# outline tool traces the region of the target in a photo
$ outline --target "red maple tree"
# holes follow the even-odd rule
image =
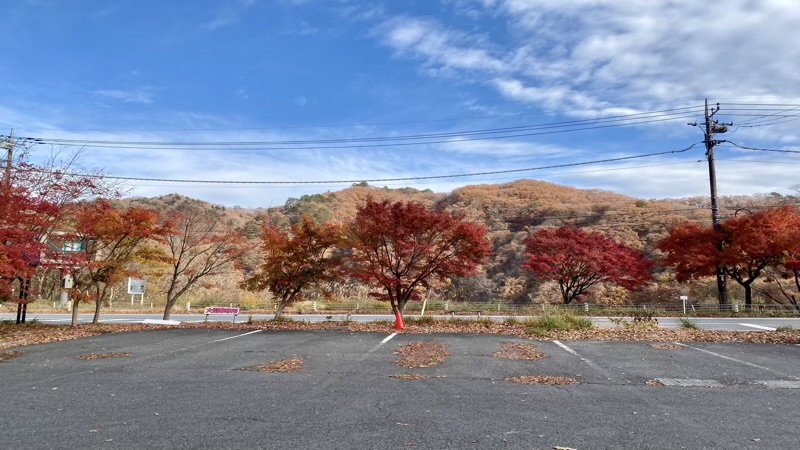
[[[275,314],[276,319],[281,317],[286,307],[299,300],[305,290],[316,283],[338,280],[342,275],[340,268],[343,256],[340,248],[343,241],[342,230],[339,226],[332,224],[317,224],[307,216],[300,216],[300,222],[292,226],[290,233],[265,224],[262,233],[262,245],[263,259],[257,272],[243,281],[241,287],[251,291],[259,291],[267,289],[280,298]]]
[[[93,323],[98,323],[102,303],[107,299],[114,284],[133,274],[129,267],[135,258],[159,259],[168,260],[164,252],[153,246],[143,245],[148,241],[165,235],[171,231],[171,224],[158,224],[158,214],[154,211],[142,208],[116,209],[104,200],[82,204],[76,215],[74,236],[81,244],[81,251],[71,256],[69,264],[76,268],[76,290],[83,290],[84,298],[96,302]],[[76,323],[79,299],[75,298],[73,310],[73,327]]]
[[[669,236],[658,244],[658,248],[667,254],[663,263],[675,269],[676,279],[683,282],[702,277],[714,276],[717,266],[723,267],[728,275],[745,289],[745,305],[749,308],[752,304],[752,283],[760,277],[766,268],[780,265],[787,261],[797,249],[800,238],[800,215],[794,207],[787,206],[782,208],[767,210],[754,214],[729,219],[721,223],[721,232],[715,232],[712,227],[701,227],[695,224],[683,224],[672,230]]]
[[[379,203],[369,199],[357,212],[356,217],[349,230],[350,244],[353,249],[350,272],[353,277],[385,291],[377,297],[390,302],[395,315],[401,320],[404,308],[408,301],[420,299],[420,293],[435,281],[441,281],[457,276],[467,276],[475,273],[479,264],[489,255],[491,249],[484,227],[461,219],[443,211],[433,211],[418,203],[410,203],[384,201]]]
[[[527,259],[522,266],[539,279],[554,280],[558,282],[563,302],[568,304],[586,294],[588,289],[599,283],[615,284],[628,290],[632,290],[648,283],[652,278],[650,271],[652,264],[641,252],[624,246],[598,233],[592,233],[569,227],[563,227],[555,230],[541,229],[526,239]]]

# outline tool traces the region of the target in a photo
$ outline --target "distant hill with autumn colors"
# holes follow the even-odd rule
[[[535,180],[520,180],[502,184],[470,185],[446,194],[410,188],[391,189],[360,184],[338,191],[291,198],[281,207],[251,209],[219,206],[174,194],[153,198],[132,198],[119,201],[123,205],[127,204],[164,210],[182,203],[222,211],[231,222],[247,230],[250,237],[257,239],[262,222],[284,228],[295,222],[304,214],[319,222],[345,222],[353,219],[359,206],[369,198],[378,201],[414,201],[433,208],[441,208],[486,226],[493,248],[492,256],[478,277],[454,281],[454,287],[468,301],[486,301],[490,299],[520,302],[532,300],[533,283],[520,268],[525,247],[523,242],[531,230],[541,227],[555,228],[568,225],[603,234],[627,246],[643,251],[657,262],[661,257],[655,246],[673,226],[687,220],[706,225],[711,224],[710,201],[704,197],[680,199],[646,200],[595,189],[578,189]],[[775,194],[758,194],[750,196],[720,197],[721,217],[731,217],[738,211],[800,203],[800,197]],[[667,301],[676,296],[674,283],[662,275],[654,286],[639,294],[643,298]],[[611,303],[639,300],[613,290],[598,289],[589,300]],[[696,297],[713,296],[712,285],[696,284],[690,287]],[[543,297],[547,289],[538,289]]]

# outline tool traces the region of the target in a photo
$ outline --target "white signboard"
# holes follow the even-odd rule
[[[143,295],[145,294],[146,280],[144,279],[128,278],[128,294],[132,294]]]

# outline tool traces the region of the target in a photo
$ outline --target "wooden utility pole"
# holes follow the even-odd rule
[[[3,188],[5,193],[10,192],[11,184],[11,178],[13,159],[14,135],[14,130],[12,127],[9,138],[5,143],[5,146],[7,150],[7,157],[5,171],[3,181]]]
[[[711,201],[712,219],[713,227],[716,233],[721,233],[721,226],[719,220],[719,210],[717,200],[717,193],[716,178],[714,156],[714,147],[718,142],[713,139],[714,132],[723,133],[727,131],[727,127],[712,120],[713,116],[720,110],[719,103],[713,111],[709,111],[707,98],[705,101],[705,138],[704,142],[707,150],[706,154],[708,162],[709,172]],[[718,265],[716,269],[716,273],[720,310],[724,311],[728,309],[727,286],[725,270],[723,266]],[[722,251],[722,243],[720,239],[717,244],[717,250]]]

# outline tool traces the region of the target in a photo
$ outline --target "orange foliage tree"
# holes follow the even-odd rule
[[[358,209],[356,217],[349,230],[349,237],[353,252],[350,272],[353,277],[384,291],[379,297],[390,302],[395,315],[401,315],[408,300],[420,300],[420,290],[429,287],[435,280],[443,281],[452,277],[473,275],[477,271],[477,267],[489,254],[491,249],[484,227],[461,219],[443,211],[433,211],[418,203],[410,203],[384,201],[379,203],[370,199]]]
[[[159,225],[156,211],[140,208],[116,209],[103,200],[81,205],[75,218],[75,237],[81,244],[80,252],[72,256],[69,264],[76,268],[76,281],[86,292],[91,300],[96,301],[93,323],[98,323],[102,303],[107,299],[114,284],[133,273],[127,267],[137,258],[165,258],[164,252],[158,252],[154,247],[143,245],[148,240],[163,236],[169,232],[169,226]],[[76,325],[79,299],[75,298],[72,325]]]
[[[715,232],[712,227],[702,227],[689,223],[681,225],[672,230],[669,236],[658,244],[658,248],[667,254],[664,260],[665,265],[673,267],[678,281],[684,282],[701,277],[714,276],[717,266],[724,267],[726,273],[744,288],[746,307],[752,306],[752,283],[760,277],[765,269],[783,264],[798,250],[800,239],[800,215],[794,207],[788,206],[730,219],[723,222],[719,233]]]
[[[653,279],[650,271],[652,264],[641,252],[626,247],[598,233],[592,233],[569,227],[564,227],[554,230],[540,229],[526,240],[528,259],[522,266],[540,279],[554,280],[558,283],[564,304],[568,304],[584,295],[591,287],[599,283],[613,284],[631,290],[646,284]]]
[[[187,205],[182,205],[168,212],[165,225],[169,228],[169,232],[159,236],[158,240],[166,245],[170,267],[163,320],[169,320],[172,309],[181,296],[203,278],[216,274],[239,260],[246,250],[244,232],[235,229],[226,222],[221,214],[215,210],[205,210]]]
[[[304,290],[316,283],[338,280],[342,274],[340,269],[343,256],[340,248],[343,241],[341,228],[333,224],[317,224],[309,216],[301,216],[299,223],[292,226],[289,233],[265,224],[263,228],[262,239],[263,259],[257,272],[243,281],[241,287],[251,291],[259,291],[267,289],[280,298],[275,314],[276,318],[281,317],[285,308],[300,299]]]

